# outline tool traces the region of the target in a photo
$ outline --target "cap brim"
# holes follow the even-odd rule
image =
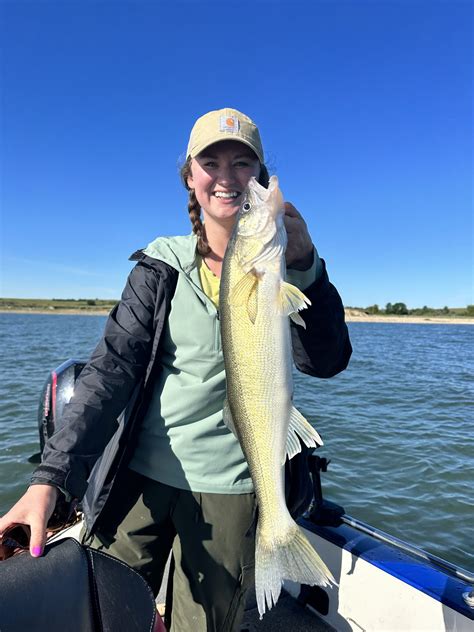
[[[224,134],[221,132],[213,138],[211,140],[207,139],[205,143],[198,144],[188,155],[187,158],[191,157],[194,158],[201,153],[207,148],[212,145],[222,141],[231,140],[244,144],[250,148],[255,154],[261,163],[264,164],[263,155],[260,155],[260,152],[254,147],[252,143],[240,137],[236,137],[234,133]]]

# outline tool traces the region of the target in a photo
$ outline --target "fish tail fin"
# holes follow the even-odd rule
[[[292,580],[301,584],[327,586],[336,582],[331,572],[312,546],[300,528],[295,524],[288,530],[288,536],[284,542],[274,542],[269,545],[264,543],[257,527],[255,563],[255,584],[257,604],[260,618],[275,605],[279,597],[284,579]]]

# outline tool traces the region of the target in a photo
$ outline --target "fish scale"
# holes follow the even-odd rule
[[[224,257],[220,287],[221,335],[226,372],[227,396],[224,408],[224,422],[236,433],[247,461],[254,485],[259,511],[256,535],[255,571],[257,604],[260,617],[277,602],[284,578],[304,583],[326,585],[335,580],[290,515],[286,506],[284,484],[284,462],[289,448],[292,456],[302,447],[294,435],[288,442],[288,432],[296,433],[309,448],[323,443],[318,434],[293,406],[292,358],[289,318],[304,324],[297,312],[310,302],[298,289],[285,282],[285,251],[287,238],[283,220],[284,206],[277,178],[272,176],[267,190],[252,177],[245,192]]]

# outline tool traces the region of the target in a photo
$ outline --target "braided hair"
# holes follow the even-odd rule
[[[197,247],[198,253],[202,256],[208,255],[211,251],[205,233],[205,228],[201,219],[201,208],[197,200],[194,190],[190,188],[187,182],[188,177],[192,176],[191,169],[191,157],[188,157],[180,171],[181,179],[185,188],[189,191],[188,210],[193,232],[197,237]],[[262,163],[260,166],[260,174],[258,180],[259,184],[267,188],[269,183],[269,175],[267,167]]]

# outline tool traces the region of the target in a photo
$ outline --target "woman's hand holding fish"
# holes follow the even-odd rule
[[[285,210],[284,221],[288,237],[288,242],[286,252],[286,261],[287,267],[297,270],[308,270],[313,263],[313,244],[307,228],[306,222],[296,208],[290,202],[285,202]]]
[[[42,484],[30,485],[26,492],[7,514],[0,518],[0,539],[4,531],[16,524],[26,525],[30,527],[31,532],[30,547],[30,553],[35,557],[40,556],[43,551],[47,536],[46,529],[48,521],[54,510],[59,492],[57,488],[50,485]]]

